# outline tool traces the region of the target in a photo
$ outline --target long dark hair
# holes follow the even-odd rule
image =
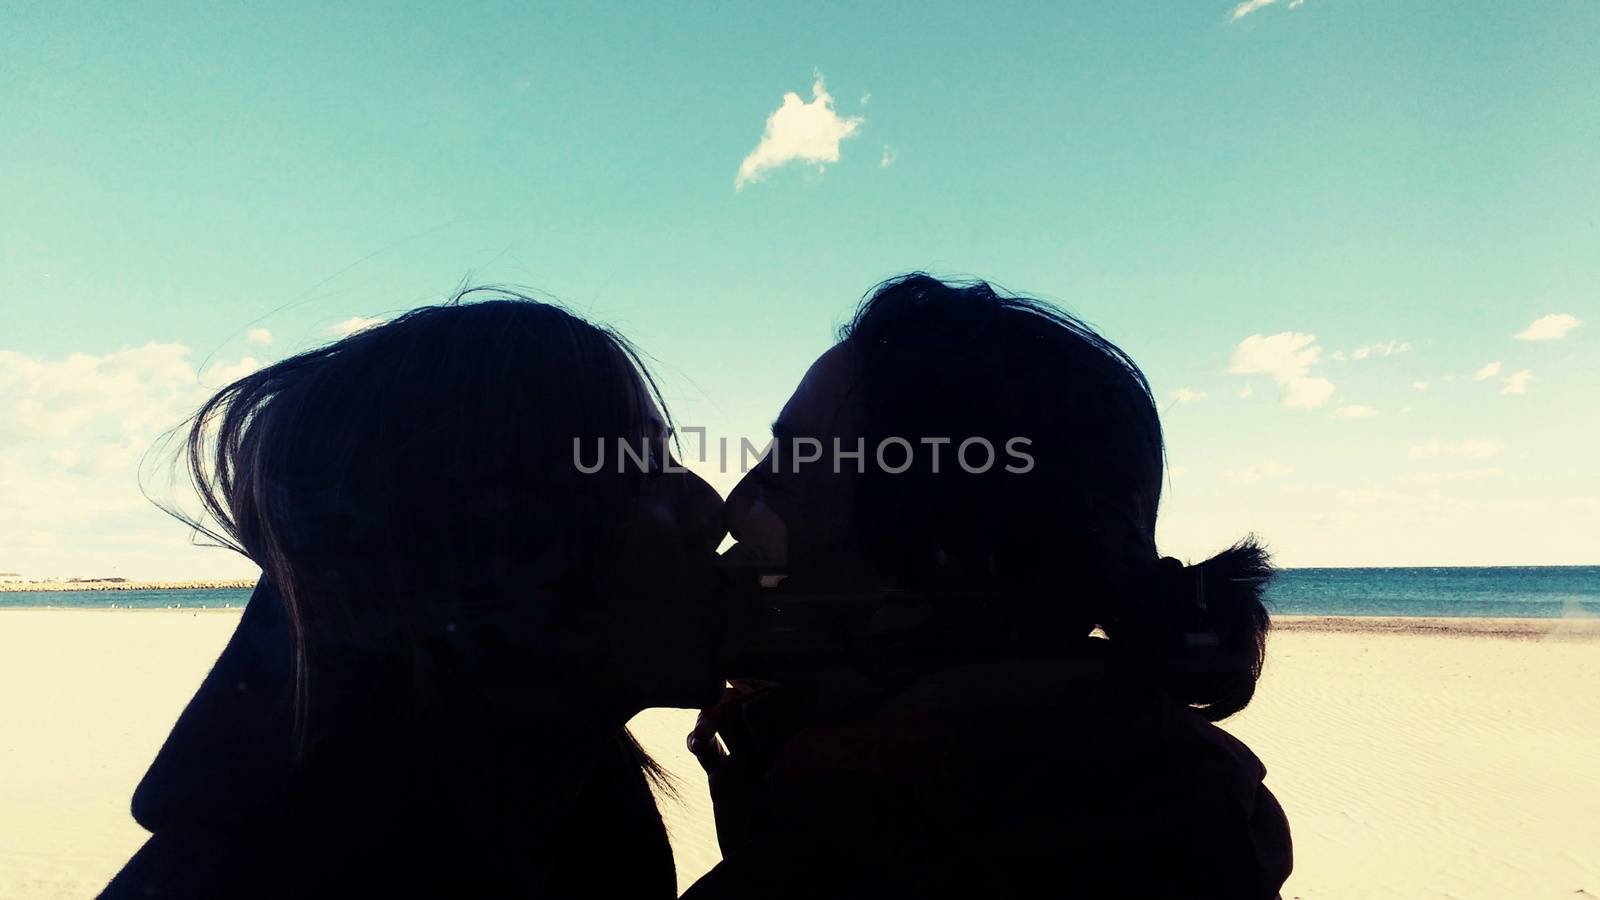
[[[936,473],[932,454],[916,453],[909,471],[892,475],[871,467],[858,477],[857,518],[867,554],[911,588],[1047,594],[1067,628],[1103,628],[1116,649],[1155,673],[1169,693],[1215,721],[1246,706],[1260,675],[1269,623],[1261,592],[1272,571],[1267,554],[1252,536],[1194,567],[1159,557],[1154,530],[1163,484],[1164,448],[1158,413],[1145,377],[1129,356],[1072,315],[1041,301],[1002,294],[983,281],[949,282],[915,272],[883,283],[868,295],[839,335],[860,368],[859,427],[870,448],[889,438],[984,438],[1002,457],[990,470],[975,474],[958,465],[951,445]],[[1003,455],[1013,438],[1027,440],[1010,446],[1033,461],[1024,473],[1022,458]]]
[[[527,647],[516,642],[567,610],[580,609],[618,513],[637,500],[644,475],[632,472],[578,473],[573,461],[575,441],[637,439],[645,433],[646,402],[661,399],[647,368],[624,338],[549,303],[478,288],[256,371],[220,389],[187,424],[182,455],[205,514],[175,516],[257,563],[282,600],[294,636],[295,734],[303,751],[321,699],[350,688],[400,714],[426,708],[432,694],[476,673],[529,666]],[[641,751],[635,755],[650,774],[660,773]]]

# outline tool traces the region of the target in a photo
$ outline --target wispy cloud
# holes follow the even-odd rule
[[[1252,13],[1278,2],[1278,0],[1245,0],[1234,7],[1230,15],[1230,21],[1236,21]],[[1292,9],[1297,8],[1303,4],[1305,0],[1289,0],[1285,8]]]
[[[1402,480],[1420,484],[1436,484],[1459,481],[1470,481],[1499,476],[1503,473],[1502,469],[1495,467],[1466,470],[1438,472],[1420,472],[1405,476]]]
[[[1357,419],[1374,417],[1379,413],[1374,407],[1358,404],[1348,404],[1337,407],[1331,414],[1333,418],[1344,419]]]
[[[1503,386],[1500,392],[1503,395],[1519,395],[1527,393],[1529,383],[1535,378],[1530,370],[1524,369],[1502,379]]]
[[[1445,442],[1434,436],[1428,443],[1411,446],[1407,457],[1413,460],[1448,458],[1487,459],[1498,455],[1503,448],[1500,442],[1491,438],[1470,438],[1455,442]]]
[[[1571,314],[1562,313],[1542,316],[1534,321],[1526,328],[1513,337],[1518,340],[1527,341],[1562,340],[1572,331],[1581,325],[1581,321]]]
[[[1427,381],[1416,381],[1412,383],[1412,389],[1419,391],[1427,391],[1430,387],[1430,383]]]
[[[263,328],[251,328],[246,335],[247,344],[264,346],[272,344],[273,336],[270,330]]]
[[[344,338],[382,323],[382,319],[370,317],[353,316],[343,321],[332,325],[327,328],[327,334],[337,338]]]
[[[1339,361],[1359,361],[1371,357],[1385,357],[1410,351],[1413,346],[1408,342],[1393,340],[1388,340],[1357,348],[1350,351],[1337,351],[1332,354],[1332,358]]]
[[[897,160],[898,154],[894,148],[888,145],[884,145],[880,161],[880,168],[888,168]]]
[[[1254,12],[1271,5],[1277,2],[1277,0],[1247,0],[1234,7],[1230,16],[1230,20],[1236,21]]]
[[[735,181],[735,190],[742,190],[746,184],[763,180],[767,171],[793,162],[814,163],[820,166],[838,161],[840,142],[856,134],[864,121],[863,117],[840,117],[834,108],[833,100],[819,74],[812,87],[813,100],[807,102],[794,92],[785,93],[780,107],[768,117],[763,135],[758,145],[741,163]]]
[[[1204,400],[1208,397],[1207,393],[1194,391],[1186,387],[1182,387],[1172,392],[1171,395],[1180,405],[1186,405]]]
[[[1226,371],[1234,374],[1266,374],[1279,384],[1280,402],[1287,408],[1314,408],[1328,401],[1336,388],[1328,379],[1309,376],[1310,367],[1321,358],[1322,350],[1316,343],[1316,336],[1308,333],[1283,332],[1270,336],[1255,334],[1243,339],[1234,349]]]
[[[1495,361],[1486,364],[1476,371],[1472,376],[1473,381],[1483,381],[1498,375],[1502,370],[1502,363]]]
[[[1261,463],[1230,471],[1225,474],[1225,479],[1233,483],[1244,484],[1259,482],[1263,480],[1290,474],[1294,471],[1294,467],[1273,460],[1269,460]]]

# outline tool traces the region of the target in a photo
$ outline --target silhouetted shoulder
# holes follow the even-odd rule
[[[1246,745],[1154,688],[1112,682],[1107,689],[1036,697],[1032,708],[984,708],[872,719],[802,730],[782,749],[762,786],[754,835],[686,895],[693,900],[741,897],[976,897],[1050,895],[1108,898],[1273,898],[1292,866],[1287,820],[1262,781],[1266,769]],[[986,680],[1003,674],[990,668]]]

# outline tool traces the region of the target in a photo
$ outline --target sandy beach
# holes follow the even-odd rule
[[[1284,804],[1295,830],[1297,864],[1284,898],[1567,898],[1600,895],[1600,778],[1593,767],[1600,741],[1600,629],[1593,620],[1301,620],[1280,621],[1257,702],[1225,726],[1248,742],[1270,767],[1269,784]],[[0,616],[0,894],[9,898],[91,897],[145,836],[126,811],[130,793],[179,711],[238,621],[236,611],[4,610]],[[683,802],[663,801],[685,886],[718,860],[703,780],[681,743],[693,713],[652,710],[634,721],[640,740],[680,778]]]

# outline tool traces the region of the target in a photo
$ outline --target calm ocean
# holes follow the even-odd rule
[[[249,599],[251,591],[247,589],[205,589],[193,590],[175,589],[171,590],[80,591],[34,591],[0,592],[0,608],[134,608],[149,609],[179,607],[184,608],[242,608]]]
[[[1395,568],[1309,568],[1284,570],[1268,592],[1274,614],[1325,615],[1512,617],[1549,618],[1572,616],[1600,616],[1600,566],[1565,566],[1557,567],[1419,567]]]
[[[1274,614],[1325,615],[1524,617],[1600,616],[1600,566],[1561,567],[1403,568],[1305,568],[1284,570],[1268,592]],[[0,592],[0,608],[35,607],[109,608],[197,608],[242,607],[249,597],[249,590],[193,590],[24,592]]]

